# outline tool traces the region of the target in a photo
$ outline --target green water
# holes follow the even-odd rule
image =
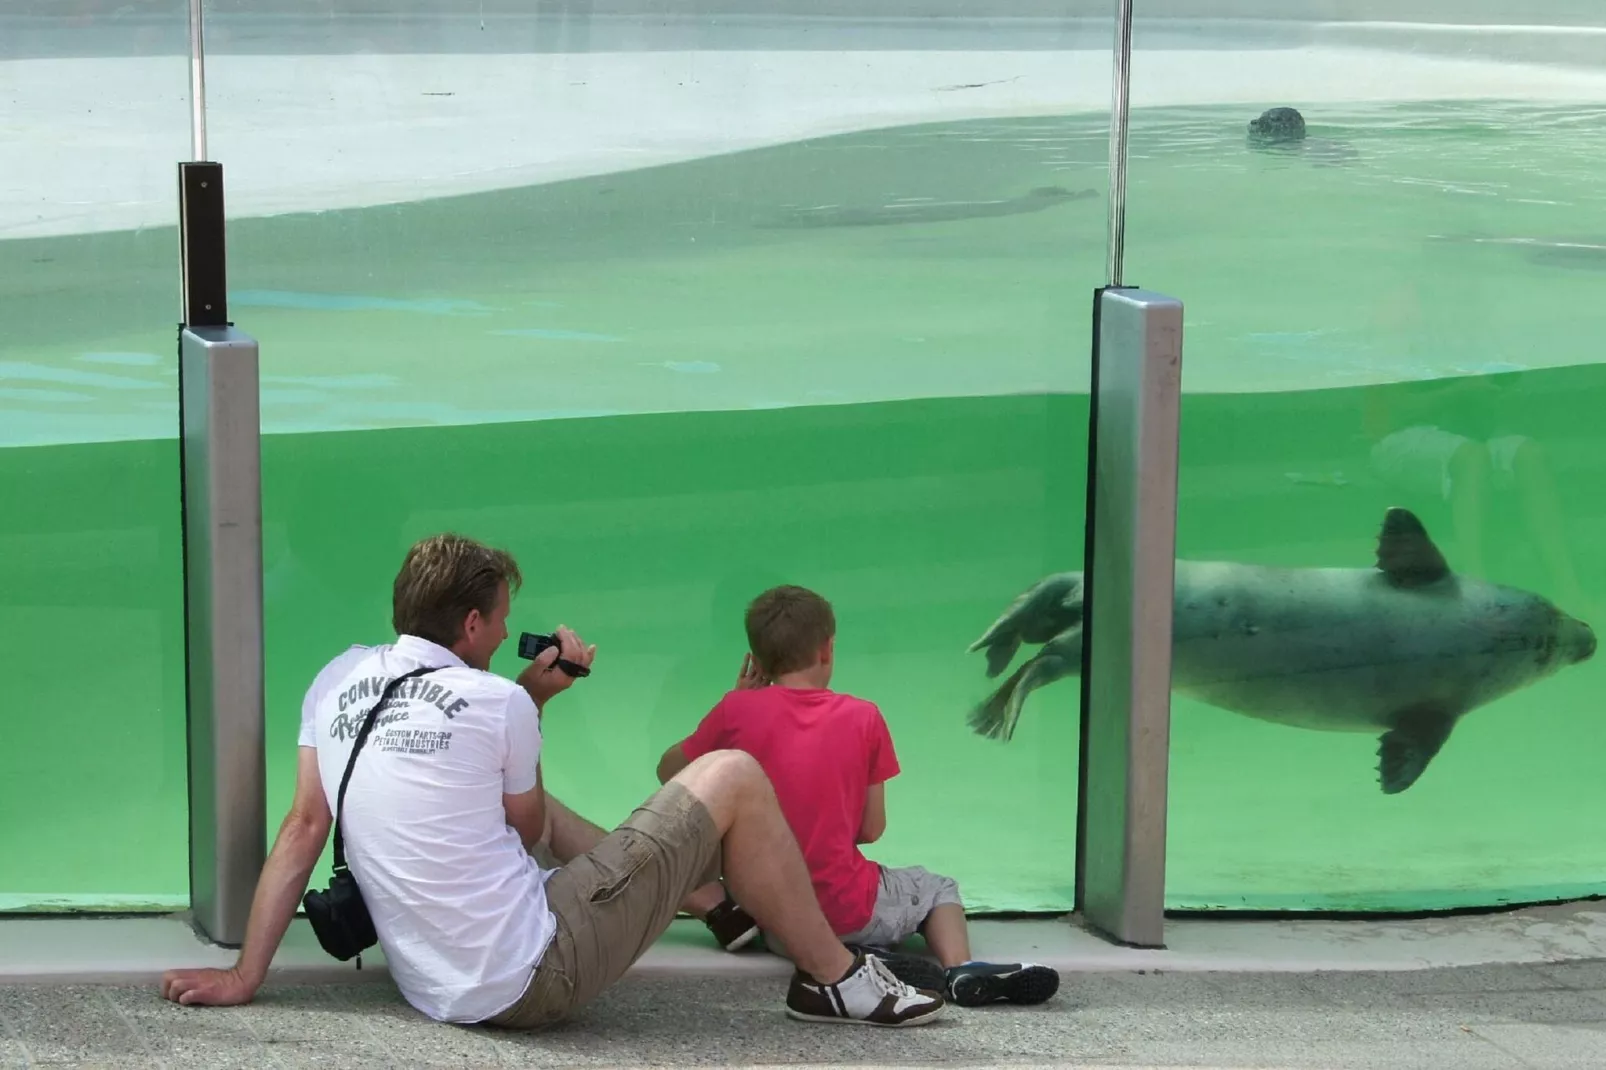
[[[1590,831],[1604,789],[1595,771],[1606,734],[1600,711],[1603,666],[1595,659],[1467,715],[1418,783],[1398,796],[1384,796],[1377,785],[1375,736],[1309,732],[1265,724],[1178,697],[1173,704],[1168,901],[1176,906],[1367,909],[1446,907],[1598,892],[1606,862]],[[1531,436],[1528,448],[1542,447],[1528,485],[1500,480],[1458,518],[1454,503],[1376,471],[1360,411],[1396,414],[1425,402],[1441,426],[1470,432],[1490,416],[1483,379],[1461,379],[1435,393],[1411,386],[1189,400],[1178,539],[1180,556],[1285,565],[1368,566],[1385,507],[1403,504],[1418,513],[1456,570],[1546,594],[1588,622],[1600,620],[1602,509],[1597,489],[1602,456],[1598,415],[1603,379],[1596,366],[1516,374],[1497,388],[1496,433]],[[1465,566],[1473,550],[1481,551],[1482,569]]]
[[[229,234],[234,317],[263,342],[270,817],[288,802],[300,694],[318,667],[347,643],[387,638],[389,579],[411,539],[450,526],[514,549],[529,579],[514,625],[571,624],[599,645],[598,671],[547,718],[549,789],[607,823],[652,789],[655,758],[717,699],[740,663],[742,602],[776,581],[814,585],[835,602],[841,627],[839,685],[880,702],[906,771],[889,789],[890,830],[875,856],[953,872],[973,909],[1060,909],[1070,906],[1076,794],[1076,685],[1038,691],[1010,744],[974,737],[963,715],[988,690],[979,657],[963,649],[1027,583],[1081,562],[1088,303],[1103,266],[1103,116],[949,124],[861,134],[550,186],[379,208],[235,222]],[[1543,592],[1598,627],[1599,334],[1601,129],[1597,113],[1466,104],[1309,114],[1313,135],[1350,143],[1354,155],[1248,153],[1239,109],[1179,109],[1134,115],[1127,279],[1188,301],[1179,552],[1184,556],[1309,565],[1367,565],[1385,506],[1417,510],[1456,568]],[[0,823],[0,903],[157,901],[184,893],[183,722],[176,453],[172,432],[171,230],[0,243],[0,428],[24,444],[0,451],[0,625],[17,706],[0,763],[0,799],[28,818]],[[1588,819],[1601,805],[1598,661],[1473,712],[1412,790],[1387,798],[1376,787],[1374,738],[1286,730],[1179,699],[1174,703],[1168,901],[1187,907],[1425,907],[1599,891],[1606,865]],[[1373,463],[1374,444],[1425,422],[1482,442],[1525,436],[1521,463],[1445,500],[1429,462]],[[998,215],[998,204],[1048,185],[1100,196]],[[954,206],[963,218],[889,221]]]

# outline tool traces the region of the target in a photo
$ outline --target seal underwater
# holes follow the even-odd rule
[[[1379,733],[1379,782],[1385,794],[1398,794],[1416,782],[1465,713],[1593,656],[1597,643],[1592,629],[1533,592],[1456,576],[1413,512],[1391,507],[1381,525],[1374,568],[1280,568],[1220,562],[1176,561],[1172,690],[1216,707],[1270,722],[1312,730]],[[1080,671],[1082,652],[1082,573],[1064,572],[1046,577],[1022,594],[968,650],[986,650],[989,678],[1006,670],[1023,642],[1044,645],[970,714],[969,723],[979,735],[1008,740],[1029,692]]]

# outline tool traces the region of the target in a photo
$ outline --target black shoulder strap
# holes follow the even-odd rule
[[[341,827],[341,817],[345,795],[358,753],[371,733],[379,711],[400,685],[410,679],[435,671],[439,667],[427,667],[414,670],[392,680],[366,714],[356,736],[338,791],[334,826],[333,869],[338,873],[347,870]]]

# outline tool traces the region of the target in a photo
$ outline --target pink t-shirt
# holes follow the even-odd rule
[[[720,748],[745,751],[759,762],[772,783],[783,813],[801,847],[823,913],[838,935],[853,933],[870,922],[879,885],[879,867],[862,854],[856,842],[862,824],[868,787],[894,777],[900,770],[888,728],[878,708],[870,702],[824,689],[799,689],[773,685],[759,689],[730,691],[680,746],[689,761]]]

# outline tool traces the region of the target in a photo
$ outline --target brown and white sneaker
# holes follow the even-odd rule
[[[794,971],[786,1002],[786,1013],[792,1018],[806,1021],[891,1027],[902,1027],[924,1024],[937,1018],[945,1007],[944,998],[937,992],[918,990],[900,981],[876,955],[858,953],[845,977],[833,984],[821,984],[802,971]]]

